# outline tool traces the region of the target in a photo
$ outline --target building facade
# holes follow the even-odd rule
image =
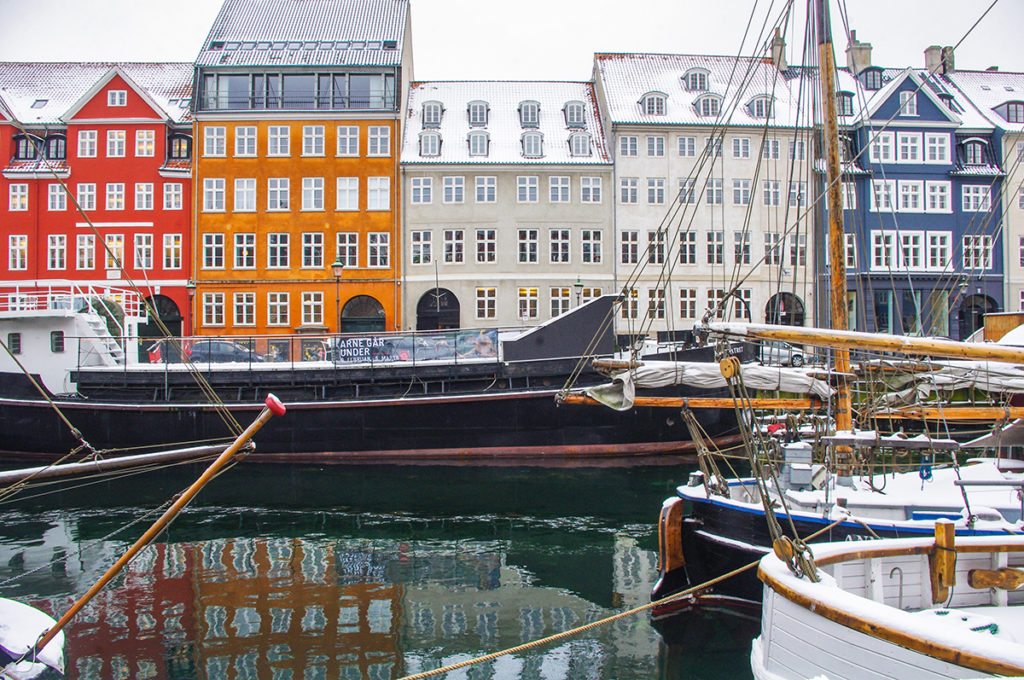
[[[0,63],[0,148],[8,152],[0,178],[4,257],[0,267],[0,294],[8,294],[8,303],[18,304],[18,296],[68,290],[71,285],[98,291],[138,287],[137,294],[151,304],[151,323],[140,329],[140,335],[163,335],[152,319],[153,311],[175,335],[189,328],[191,156],[191,65],[183,63]]]
[[[195,256],[197,333],[205,335],[239,335],[397,330],[403,326],[399,301],[400,259],[399,139],[407,77],[411,77],[411,41],[406,0],[320,1],[226,0],[196,61],[195,135],[196,139]],[[335,277],[331,263],[343,264],[343,276]]]
[[[412,84],[402,155],[404,208],[404,315],[415,329],[528,325],[548,320],[603,294],[614,292],[611,166],[591,84],[576,82],[420,82]]]

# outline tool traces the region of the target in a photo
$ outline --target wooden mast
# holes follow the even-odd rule
[[[826,191],[829,226],[828,235],[828,249],[831,277],[831,328],[845,331],[849,329],[847,306],[847,288],[845,262],[845,240],[843,222],[842,188],[835,86],[835,65],[827,1],[815,0],[816,28],[823,121],[824,147],[827,172],[827,184]],[[835,423],[837,431],[852,430],[852,406],[847,376],[850,372],[849,351],[845,348],[835,350],[835,370],[837,374]]]

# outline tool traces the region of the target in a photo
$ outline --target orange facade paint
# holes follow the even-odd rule
[[[241,118],[236,115],[204,120],[195,123],[195,332],[199,335],[251,335],[401,329],[398,289],[401,238],[398,160],[399,127],[395,118],[329,118],[274,120]],[[337,257],[345,264],[340,283],[331,269]]]

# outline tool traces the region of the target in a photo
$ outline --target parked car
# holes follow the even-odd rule
[[[762,364],[771,365],[784,365],[796,367],[800,367],[804,365],[805,361],[805,354],[802,350],[784,342],[778,341],[762,342],[760,349],[760,360]]]
[[[193,343],[188,353],[192,361],[196,363],[241,362],[264,362],[264,356],[249,348],[236,342],[221,340],[200,340]]]

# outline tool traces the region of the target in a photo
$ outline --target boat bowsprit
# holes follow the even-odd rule
[[[13,600],[0,598],[0,671],[1,676],[18,680],[26,680],[40,676],[48,667],[63,673],[65,668],[64,647],[64,632],[60,633],[39,652],[31,653],[38,639],[55,625],[56,621],[45,613],[29,605]]]

